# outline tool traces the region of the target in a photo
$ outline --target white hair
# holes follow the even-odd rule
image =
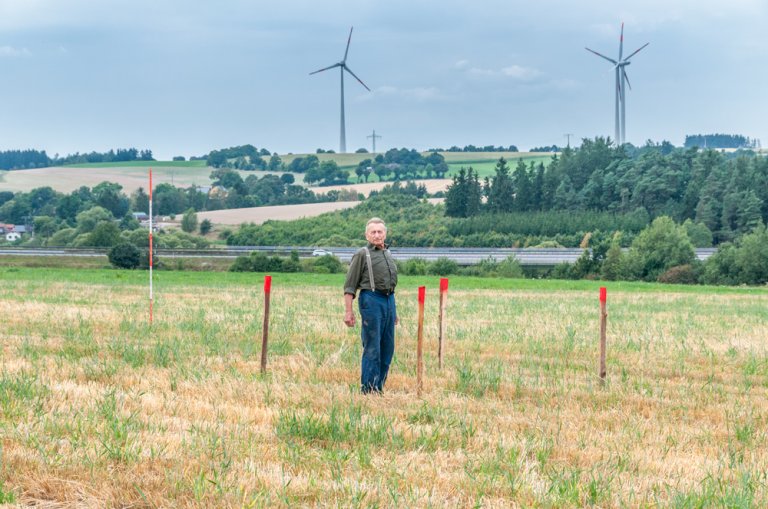
[[[366,224],[366,232],[368,231],[368,227],[372,224],[381,224],[386,233],[387,229],[386,225],[383,220],[377,217],[372,217],[374,218],[369,219]]]

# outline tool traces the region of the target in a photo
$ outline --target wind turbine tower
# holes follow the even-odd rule
[[[345,52],[344,57],[341,61],[337,63],[310,73],[310,75],[315,74],[334,68],[339,67],[340,71],[341,104],[340,111],[340,153],[346,153],[345,124],[344,85],[344,73],[345,71],[352,75],[363,86],[369,91],[371,90],[363,83],[361,79],[356,76],[346,64],[351,38],[353,27],[351,27]]]
[[[631,64],[630,59],[644,48],[650,44],[648,42],[633,52],[625,58],[623,56],[623,39],[624,23],[622,23],[619,50],[618,60],[615,60],[593,50],[585,47],[586,50],[608,61],[614,65],[615,75],[615,139],[618,146],[623,145],[626,141],[625,119],[626,107],[626,86],[631,90],[631,86],[626,71],[625,67]]]

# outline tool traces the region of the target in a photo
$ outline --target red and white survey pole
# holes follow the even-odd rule
[[[447,298],[448,287],[449,283],[448,278],[440,278],[440,285],[439,310],[439,325],[438,348],[438,365],[440,369],[442,369],[443,361],[444,345],[445,323],[445,310]]]
[[[149,323],[152,324],[153,320],[153,219],[152,196],[152,190],[153,186],[152,179],[152,169],[149,167]]]

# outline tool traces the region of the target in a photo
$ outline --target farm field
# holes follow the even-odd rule
[[[210,175],[213,169],[203,164],[190,165],[190,162],[178,164],[163,162],[142,162],[141,164],[113,163],[115,164],[102,163],[90,165],[43,168],[0,172],[0,190],[27,192],[37,187],[50,186],[56,191],[69,193],[83,186],[93,187],[104,181],[114,182],[123,186],[123,192],[130,194],[139,188],[148,189],[148,168],[153,168],[153,185],[170,184],[183,188],[194,185],[207,186],[211,184]],[[260,177],[270,173],[279,175],[283,172],[251,172],[236,170],[244,180],[249,174],[255,174]]]
[[[460,168],[467,168],[472,167],[475,172],[477,172],[480,178],[495,176],[495,168],[500,156],[492,160],[479,159],[474,161],[469,159],[461,162],[448,162],[450,170],[447,175],[451,177],[457,174]],[[551,155],[542,156],[538,154],[533,155],[529,154],[518,154],[512,153],[508,156],[504,155],[511,173],[513,173],[519,159],[523,159],[529,167],[531,162],[537,165],[542,161],[547,166],[551,160]]]
[[[209,219],[214,225],[239,225],[243,223],[261,224],[269,220],[292,220],[307,217],[314,217],[325,213],[354,207],[362,202],[356,201],[343,201],[341,202],[323,202],[311,204],[302,204],[275,206],[268,206],[218,210],[201,212],[197,213],[198,220]],[[369,194],[371,189],[377,189],[376,184],[359,184],[346,186],[335,186],[336,189],[352,189],[365,194]],[[445,199],[439,198],[430,198],[426,200],[432,204],[442,203]],[[428,191],[433,192],[428,185]],[[436,186],[436,190],[441,189]]]
[[[138,168],[157,167],[192,168],[202,168],[207,167],[206,160],[178,161],[140,161],[135,161],[102,163],[84,163],[67,165],[66,168],[115,168],[134,167]]]
[[[196,214],[199,221],[206,219],[217,225],[238,225],[244,223],[261,224],[268,220],[292,220],[304,217],[313,217],[328,212],[354,207],[361,202],[355,201],[346,201],[342,202],[324,202],[320,203],[254,207],[200,212]]]
[[[69,193],[83,186],[93,187],[104,181],[114,182],[122,185],[125,193],[130,194],[140,187],[148,189],[148,168],[152,166],[154,186],[165,183],[187,188],[192,185],[210,185],[211,168],[204,166],[172,166],[157,162],[142,162],[142,165],[109,165],[103,164],[80,167],[71,166],[43,168],[2,172],[0,183],[0,190],[27,192],[37,187],[50,186],[56,191]],[[246,172],[240,172],[244,179]]]
[[[366,196],[370,195],[373,190],[379,191],[385,187],[392,184],[392,182],[371,182],[365,183],[317,187],[311,187],[312,191],[318,194],[323,194],[333,190],[353,190]],[[429,193],[434,193],[447,190],[448,186],[452,183],[452,179],[425,179],[413,181],[418,185],[424,185]]]
[[[137,161],[118,163],[94,163],[68,166],[8,171],[0,171],[0,191],[27,192],[39,187],[50,186],[56,191],[68,193],[82,186],[93,187],[103,181],[115,182],[123,186],[123,191],[129,194],[140,188],[148,188],[148,168],[152,166],[155,185],[168,183],[184,188],[194,185],[206,186],[211,184],[210,175],[213,170],[202,161]],[[548,161],[552,154],[499,152],[477,153],[443,152],[450,169],[448,176],[452,176],[462,166],[471,166],[483,176],[492,175],[497,160],[503,156],[509,161],[511,169],[519,158],[526,160]],[[334,160],[344,169],[353,170],[360,161],[371,157],[371,154],[315,154],[321,162],[327,160]],[[280,175],[284,172],[238,171],[243,179],[250,175],[255,175],[259,178],[267,174]],[[304,157],[308,154],[292,155],[280,156],[286,165],[297,157]],[[376,182],[376,175],[371,175],[371,185],[384,186],[392,182],[380,184]],[[425,180],[420,182],[439,187],[438,180]],[[303,174],[294,174],[297,183],[303,183]],[[312,191],[323,193],[327,188],[312,187]],[[350,180],[353,184],[357,178],[353,173]],[[450,184],[450,178],[445,181]]]
[[[495,163],[501,156],[510,161],[516,161],[521,158],[527,161],[531,159],[539,159],[548,161],[553,154],[551,153],[529,152],[438,152],[444,157],[446,162],[450,165],[454,164],[465,165],[472,163],[492,162]],[[331,160],[336,161],[340,167],[347,169],[356,167],[360,162],[366,159],[373,159],[377,154],[365,153],[329,154],[311,154],[318,157],[320,162]],[[286,165],[298,157],[305,157],[310,154],[290,154],[280,156],[282,160]],[[422,152],[425,155],[430,152]]]
[[[157,272],[155,282],[155,323],[147,326],[147,273],[137,271],[0,268],[0,305],[4,311],[0,381],[0,502],[47,507],[682,507],[765,507],[768,503],[768,422],[767,290],[608,283],[608,377],[604,387],[597,378],[598,282],[451,278],[447,309],[446,356],[442,371],[436,363],[438,277],[402,277],[398,292],[399,323],[394,366],[383,396],[358,395],[360,332],[342,325],[342,275],[275,274],[272,285],[269,371],[258,373],[263,311],[262,274]],[[415,394],[416,288],[427,285],[425,324],[425,385],[422,399]]]

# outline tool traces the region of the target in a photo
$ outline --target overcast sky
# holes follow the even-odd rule
[[[204,0],[0,0],[0,150],[34,148],[58,155],[131,147],[152,149],[157,159],[205,154],[210,150],[249,143],[279,153],[313,152],[318,148],[339,150],[339,69],[310,76],[311,72],[342,60],[350,26],[355,26],[346,65],[372,89],[370,93],[349,76],[345,79],[347,149],[371,148],[370,134],[376,129],[378,152],[397,146],[420,149],[468,145],[516,145],[522,150],[541,145],[564,145],[566,132],[577,138],[614,135],[614,77],[609,63],[585,51],[586,46],[616,59],[621,22],[625,22],[625,55],[650,41],[627,69],[632,88],[627,98],[627,141],[638,144],[666,139],[680,146],[686,134],[737,133],[768,143],[768,0],[476,0],[284,0],[278,1]]]

